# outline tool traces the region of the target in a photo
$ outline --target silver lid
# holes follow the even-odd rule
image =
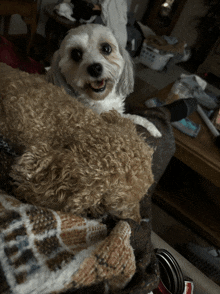
[[[155,249],[156,256],[158,260],[159,264],[161,279],[161,280],[167,289],[173,294],[183,294],[184,290],[184,278],[180,267],[176,260],[172,255],[171,253],[164,249]]]

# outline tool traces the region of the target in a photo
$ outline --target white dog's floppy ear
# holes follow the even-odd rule
[[[133,92],[134,86],[134,77],[133,62],[127,50],[121,46],[119,45],[120,54],[121,54],[125,62],[124,66],[119,82],[118,82],[116,90],[119,95],[127,96],[128,95]]]

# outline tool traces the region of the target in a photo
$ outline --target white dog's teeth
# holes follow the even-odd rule
[[[90,85],[93,87],[91,88],[98,89],[99,89],[103,87],[105,82],[104,79],[103,80],[99,82],[100,81],[94,82],[93,81]]]

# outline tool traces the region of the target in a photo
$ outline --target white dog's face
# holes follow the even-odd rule
[[[79,92],[94,100],[103,100],[116,86],[118,84],[125,66],[125,61],[120,51],[121,51],[117,42],[111,31],[105,26],[91,24],[89,25],[84,25],[70,31],[61,44],[59,52],[61,58],[59,64],[61,72],[65,77],[67,83]]]

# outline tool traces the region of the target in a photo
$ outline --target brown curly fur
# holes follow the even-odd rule
[[[135,126],[129,119],[121,117],[116,111],[112,111],[98,115],[73,98],[66,94],[64,90],[45,81],[43,76],[29,74],[12,68],[0,62],[0,81],[1,87],[0,110],[0,133],[14,143],[25,146],[25,152],[16,161],[11,170],[11,176],[15,181],[16,186],[14,192],[16,196],[33,204],[67,212],[72,212],[82,215],[91,214],[94,218],[107,212],[120,218],[129,218],[140,221],[139,203],[153,182],[151,167],[153,151],[136,132]]]

